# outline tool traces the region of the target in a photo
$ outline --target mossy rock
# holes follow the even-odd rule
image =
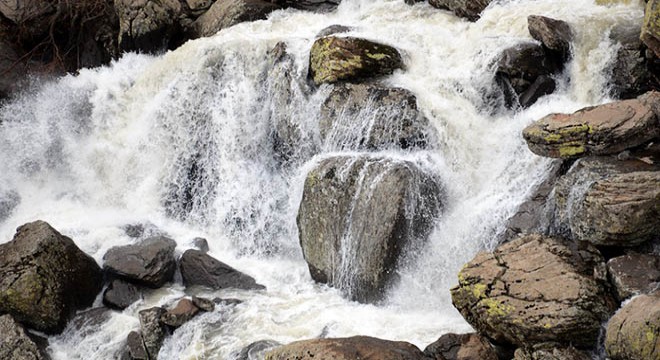
[[[605,342],[606,351],[611,360],[639,360],[660,359],[660,291],[653,294],[638,296],[621,308],[610,320],[608,324]]]

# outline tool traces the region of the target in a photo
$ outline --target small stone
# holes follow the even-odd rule
[[[208,242],[205,238],[197,237],[195,238],[194,238],[192,242],[193,246],[197,248],[200,252],[206,253],[209,251],[209,247]]]
[[[215,303],[211,300],[204,298],[193,296],[192,299],[193,304],[199,308],[201,310],[207,312],[213,312],[215,308]]]
[[[200,309],[191,301],[191,300],[183,298],[179,301],[175,308],[169,310],[160,316],[160,322],[166,325],[176,328],[182,325],[188,321],[198,313]]]

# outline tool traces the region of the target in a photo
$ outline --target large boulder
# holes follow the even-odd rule
[[[479,19],[481,13],[493,0],[429,0],[429,4],[437,8],[454,12],[457,16],[465,18],[471,21],[475,21]]]
[[[172,279],[176,268],[176,261],[174,257],[174,251],[177,243],[173,240],[164,236],[156,236],[144,240],[137,244],[114,247],[108,250],[104,256],[104,270],[115,276],[125,280],[153,288],[159,288]]]
[[[424,354],[431,360],[471,360],[475,359],[486,360],[497,360],[498,356],[491,344],[486,339],[475,333],[465,334],[453,334],[449,333],[442,336],[433,343],[427,346],[424,350]]]
[[[646,5],[644,21],[640,38],[649,49],[652,50],[656,57],[660,58],[660,0],[649,0]]]
[[[333,338],[308,340],[295,342],[275,349],[267,353],[265,359],[268,360],[288,360],[292,359],[301,360],[352,360],[356,359],[367,360],[426,360],[424,354],[416,347],[410,343],[390,341],[364,336],[357,336],[346,338]]]
[[[558,158],[571,158],[589,155],[614,154],[629,148],[647,143],[660,135],[660,92],[649,92],[635,99],[615,102],[593,107],[588,107],[571,114],[551,114],[533,123],[523,130],[523,135],[531,151],[542,156]]]
[[[632,157],[626,160],[621,160],[609,157],[591,157],[579,159],[566,174],[557,180],[547,208],[550,225],[550,233],[590,242],[596,245],[615,246],[635,246],[654,238],[660,229],[660,189],[657,185],[660,180],[660,166],[655,155],[640,158]]]
[[[613,360],[639,360],[660,359],[660,292],[648,295],[641,295],[634,298],[620,309],[608,322],[606,331],[605,346],[608,357]]]
[[[207,254],[198,250],[190,249],[183,254],[180,260],[180,268],[184,286],[205,286],[216,290],[228,288],[232,288],[249,290],[256,289],[254,290],[264,289],[264,286],[256,283],[255,279],[221,262]]]
[[[499,343],[509,343],[524,347],[546,342],[569,343],[577,347],[591,348],[597,342],[601,323],[609,316],[613,303],[606,289],[606,274],[604,261],[597,249],[587,243],[577,243],[536,235],[529,235],[498,247],[493,253],[481,252],[459,272],[459,285],[451,289],[453,303],[467,321],[481,333]]]
[[[48,333],[57,333],[63,330],[69,320],[77,310],[90,306],[103,285],[103,274],[96,262],[78,248],[70,238],[62,235],[45,222],[36,221],[19,227],[12,241],[0,245],[0,313],[9,313],[18,321],[34,329]]]
[[[324,159],[307,176],[297,218],[300,242],[313,280],[342,289],[351,299],[363,302],[372,302],[380,299],[393,276],[400,256],[405,249],[421,245],[425,240],[440,209],[442,192],[437,181],[413,163],[384,158],[363,156],[341,156]]]
[[[22,325],[18,323],[9,315],[2,315],[0,318],[0,343],[0,359],[11,360],[46,360],[50,358],[37,344],[30,336]]]
[[[546,50],[554,51],[563,58],[565,59],[569,57],[571,44],[574,36],[570,27],[566,22],[542,16],[534,15],[530,15],[528,18],[528,29],[531,36],[542,43]]]
[[[182,12],[181,2],[177,0],[161,0],[157,1],[139,0],[114,0],[115,9],[119,19],[119,46],[122,51],[131,51],[154,52],[165,50],[171,47],[171,42],[181,31],[178,19]]]
[[[355,150],[360,149],[369,149],[374,150],[394,148],[424,148],[431,132],[428,121],[418,110],[415,96],[410,91],[399,88],[389,88],[377,85],[367,84],[337,84],[322,106],[319,127],[321,138],[330,148]]]
[[[193,37],[205,37],[213,35],[221,30],[242,22],[260,20],[265,19],[271,12],[280,8],[276,3],[259,0],[224,0],[222,1],[217,1],[202,15],[192,24]]]
[[[165,309],[158,307],[154,307],[142,310],[138,313],[141,327],[141,334],[144,346],[150,360],[156,360],[165,338],[168,333],[165,325],[160,322],[160,318],[166,312]]]
[[[623,255],[610,259],[607,263],[607,267],[610,278],[616,290],[619,300],[622,301],[634,295],[648,293],[660,286],[660,256],[652,254],[645,254],[631,253],[633,254]]]
[[[312,46],[310,53],[309,74],[315,84],[330,83],[341,81],[357,81],[392,74],[394,70],[403,68],[403,61],[399,51],[390,46],[355,37],[345,37],[327,36],[316,40]]]

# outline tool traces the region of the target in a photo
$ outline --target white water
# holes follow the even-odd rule
[[[607,101],[604,69],[616,51],[607,34],[614,24],[638,25],[643,11],[639,4],[600,8],[590,0],[517,0],[497,2],[489,7],[478,22],[470,23],[424,4],[408,6],[401,1],[346,0],[335,13],[321,15],[290,10],[274,12],[268,20],[235,26],[212,37],[193,41],[161,57],[128,54],[108,68],[88,70],[43,85],[0,107],[0,189],[16,191],[22,200],[9,218],[0,223],[0,242],[10,241],[17,226],[41,218],[69,237],[100,263],[107,248],[132,242],[121,227],[134,223],[151,223],[177,240],[179,253],[190,247],[193,237],[207,237],[213,256],[249,274],[268,287],[266,292],[224,291],[202,295],[239,298],[245,301],[234,308],[198,316],[167,339],[159,356],[164,359],[232,358],[231,353],[256,340],[269,339],[285,342],[320,336],[370,335],[388,339],[409,341],[423,348],[445,332],[468,332],[470,328],[451,305],[448,289],[456,283],[456,272],[480,250],[494,248],[493,240],[503,223],[542,178],[549,162],[528,152],[519,132],[524,126],[550,112],[571,112],[585,106]],[[436,129],[439,141],[428,151],[382,153],[415,162],[443,180],[447,193],[444,212],[424,251],[400,268],[401,283],[391,289],[386,303],[378,306],[353,303],[342,298],[338,291],[313,283],[299,248],[295,220],[305,174],[321,159],[338,153],[321,153],[310,159],[308,154],[325,146],[318,141],[318,107],[330,89],[327,85],[312,94],[304,82],[309,49],[318,31],[334,23],[354,27],[350,34],[394,45],[403,52],[407,68],[383,80],[386,84],[409,89],[417,96],[418,106]],[[532,13],[566,20],[576,32],[573,58],[557,91],[523,112],[502,112],[492,116],[482,104],[483,94],[492,88],[492,63],[500,50],[529,38],[525,18]],[[138,329],[137,310],[159,304],[170,304],[185,293],[180,284],[158,291],[87,333],[72,331],[50,338],[50,351],[55,359],[113,359],[131,330]],[[272,125],[287,115],[300,126],[310,148],[301,149],[291,167],[279,167],[272,152]],[[284,41],[295,60],[291,102],[284,106],[273,93],[281,77],[263,79],[268,67],[267,52],[279,41]],[[166,211],[164,200],[187,191],[195,193],[191,208],[184,210],[171,203]],[[193,158],[198,165],[194,187],[186,190],[183,185]]]

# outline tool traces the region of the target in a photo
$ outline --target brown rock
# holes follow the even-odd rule
[[[266,360],[353,360],[357,359],[364,360],[424,360],[425,356],[418,348],[411,344],[406,342],[398,342],[383,340],[371,337],[360,336],[345,338],[333,338],[308,340],[295,342],[275,349],[266,354]]]
[[[619,310],[610,320],[607,326],[605,346],[609,358],[613,360],[641,360],[660,359],[660,292],[648,295],[641,295],[633,299]]]
[[[435,342],[425,348],[424,354],[432,360],[471,360],[475,359],[486,360],[497,360],[498,358],[494,349],[486,339],[477,334],[473,333],[471,334],[446,334],[442,336]]]
[[[209,10],[197,19],[192,25],[193,38],[211,36],[221,30],[242,22],[265,19],[269,13],[280,8],[277,4],[260,0],[224,0],[222,1],[217,1],[211,6]]]
[[[519,348],[515,351],[514,360],[590,360],[593,358],[587,354],[572,347],[558,347],[557,344],[547,343],[549,344],[541,344],[530,349],[523,348]]]
[[[638,254],[634,253],[613,258],[607,262],[607,267],[609,275],[617,293],[619,300],[622,301],[632,296],[649,292],[660,286],[660,256],[649,254]]]
[[[429,0],[429,4],[437,8],[453,11],[457,16],[465,18],[471,21],[475,21],[479,19],[481,13],[493,0]]]
[[[481,333],[500,343],[510,343],[522,346],[546,342],[571,343],[579,347],[590,347],[595,344],[599,334],[601,322],[608,317],[613,303],[605,289],[605,265],[600,252],[587,243],[576,243],[535,235],[529,235],[500,246],[492,253],[481,252],[459,272],[459,285],[451,290],[454,305],[471,325]]]
[[[570,27],[566,22],[542,16],[530,15],[528,18],[528,28],[531,36],[542,43],[546,48],[564,55],[568,55],[570,52],[570,44],[573,39],[573,33]]]
[[[598,106],[585,108],[573,114],[551,114],[537,121],[523,130],[523,135],[531,151],[542,156],[560,158],[571,158],[589,155],[614,154],[629,148],[644,144],[657,137],[660,133],[660,92],[650,92],[635,99],[620,101]]]
[[[175,308],[169,310],[160,316],[160,322],[169,326],[176,328],[182,325],[194,317],[200,310],[191,300],[185,298],[180,300],[177,304]]]

